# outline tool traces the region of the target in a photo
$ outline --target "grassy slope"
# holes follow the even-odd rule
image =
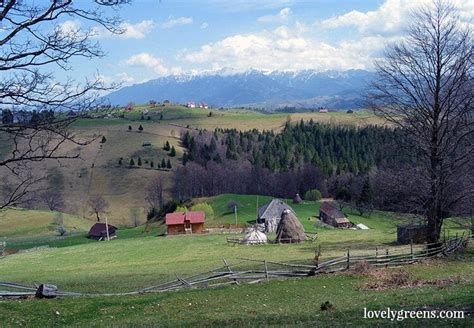
[[[0,237],[24,237],[33,236],[37,237],[42,236],[51,236],[56,234],[54,230],[55,226],[53,222],[56,216],[56,212],[35,210],[11,209],[13,210],[1,211],[0,214]],[[63,214],[63,218],[64,226],[69,233],[79,233],[88,231],[94,222],[86,220],[67,214]]]
[[[110,204],[108,217],[111,223],[121,225],[132,225],[131,209],[139,210],[141,222],[144,222],[147,206],[143,189],[154,176],[162,176],[165,182],[168,196],[173,185],[172,176],[173,172],[154,170],[145,162],[140,168],[129,169],[128,164],[132,156],[137,162],[137,157],[141,156],[143,161],[154,161],[155,167],[162,158],[171,160],[174,171],[180,164],[180,160],[183,150],[179,144],[180,133],[187,128],[205,128],[211,130],[217,127],[234,128],[244,130],[255,128],[262,130],[280,130],[289,116],[292,122],[312,119],[316,121],[337,124],[350,124],[361,125],[382,123],[368,112],[358,112],[351,114],[340,112],[325,113],[267,114],[246,110],[214,110],[190,109],[180,106],[150,108],[146,106],[137,106],[133,112],[124,114],[124,118],[80,120],[74,124],[75,133],[80,136],[89,137],[96,135],[105,135],[107,142],[101,145],[98,140],[85,147],[77,147],[77,145],[65,145],[65,151],[72,153],[80,153],[80,159],[75,160],[61,161],[60,171],[64,174],[64,195],[67,206],[65,211],[81,217],[92,219],[87,203],[89,196],[99,192]],[[46,163],[39,163],[36,167],[36,174],[42,175],[49,170],[59,167],[57,160]],[[167,140],[177,148],[177,157],[171,158],[161,148]],[[141,112],[149,109],[150,120],[140,120]],[[142,147],[144,140],[153,143],[151,148]],[[0,146],[0,158],[8,149]],[[138,134],[137,130],[140,124],[144,127],[144,131]],[[119,157],[123,157],[123,166],[118,167]],[[127,131],[130,124],[133,128],[132,132]],[[213,113],[212,117],[208,117],[209,111]],[[160,120],[161,113],[164,119]]]
[[[382,319],[363,319],[363,307],[373,310],[385,310],[388,306],[393,310],[417,310],[422,308],[432,310],[472,310],[472,293],[474,293],[472,262],[474,254],[472,246],[469,251],[457,256],[457,260],[443,260],[405,267],[417,279],[443,278],[461,276],[462,283],[440,288],[427,287],[392,289],[381,291],[361,291],[361,285],[369,279],[360,276],[332,275],[301,279],[294,279],[251,286],[230,287],[221,289],[184,291],[125,297],[103,297],[53,300],[49,301],[0,301],[0,320],[3,326],[25,326],[40,327],[56,325],[93,326],[116,325],[151,326],[257,326],[276,325],[337,327],[342,326],[384,326],[397,323]],[[407,319],[402,322],[403,326],[418,327],[423,324],[435,327],[448,326],[472,327],[474,319],[468,317],[464,319],[452,320],[430,319],[419,320]],[[328,300],[335,305],[335,311],[321,311],[319,305]],[[140,270],[127,278],[131,281],[143,272]],[[114,284],[114,278],[108,282]]]

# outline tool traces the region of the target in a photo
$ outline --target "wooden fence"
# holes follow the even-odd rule
[[[295,263],[285,263],[273,261],[242,258],[237,259],[231,263],[223,258],[223,266],[191,276],[185,277],[177,275],[172,280],[135,291],[119,293],[88,293],[66,292],[57,291],[55,286],[46,284],[31,286],[5,282],[0,282],[0,287],[8,288],[0,292],[0,297],[16,297],[35,296],[48,298],[58,296],[67,297],[76,296],[120,296],[162,292],[190,288],[208,288],[229,285],[252,284],[277,279],[285,279],[291,277],[307,277],[322,273],[332,273],[346,270],[358,263],[364,262],[377,267],[390,267],[409,264],[437,256],[447,256],[466,246],[472,236],[464,235],[456,236],[436,244],[426,244],[421,246],[409,245],[405,247],[398,248],[391,253],[386,249],[376,248],[373,254],[355,255],[348,249],[345,255],[320,263],[307,264]],[[50,294],[42,295],[45,290]]]

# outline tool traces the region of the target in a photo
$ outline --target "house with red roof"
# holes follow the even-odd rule
[[[205,213],[202,211],[190,211],[188,212],[180,212],[170,213],[166,214],[165,222],[167,226],[168,235],[180,234],[197,233],[202,233],[204,229]]]

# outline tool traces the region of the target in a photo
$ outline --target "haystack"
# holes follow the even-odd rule
[[[300,204],[302,203],[302,199],[299,194],[298,192],[293,199],[293,203],[296,204]]]
[[[247,244],[264,244],[268,242],[267,237],[265,233],[260,231],[256,227],[252,229],[251,230],[251,231],[246,234],[242,241],[242,243]]]
[[[296,243],[304,241],[306,238],[303,226],[302,225],[294,213],[288,210],[284,210],[282,216],[277,229],[277,234],[276,241],[282,243]]]

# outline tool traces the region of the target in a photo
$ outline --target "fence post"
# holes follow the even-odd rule
[[[264,259],[265,271],[265,276],[267,282],[269,280],[268,273],[267,261],[265,260]]]
[[[386,252],[386,267],[388,267],[388,259],[389,251],[387,247]]]
[[[378,261],[378,247],[376,247],[375,250],[376,265],[377,267]]]
[[[350,251],[348,247],[347,254],[347,269],[349,269],[350,265]]]
[[[414,259],[413,244],[412,238],[410,241],[410,248],[411,254],[411,258]]]

